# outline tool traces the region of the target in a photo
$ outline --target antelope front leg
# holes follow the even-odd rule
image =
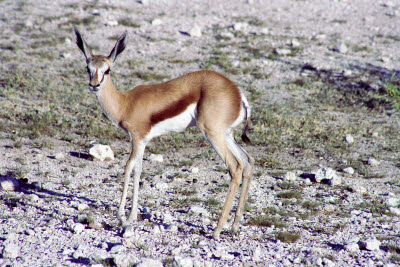
[[[145,148],[145,143],[141,142],[136,142],[132,141],[132,148],[131,153],[126,165],[124,175],[124,182],[123,191],[119,208],[117,216],[120,221],[122,226],[124,227],[128,225],[137,219],[138,194],[139,188],[139,183],[142,166],[142,160]],[[134,187],[132,199],[132,208],[128,220],[126,220],[125,213],[125,209],[130,177],[133,169],[134,171]]]

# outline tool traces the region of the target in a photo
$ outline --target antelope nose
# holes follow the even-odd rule
[[[94,84],[94,85],[91,83],[89,83],[89,86],[95,88],[99,87],[101,85],[99,84]]]

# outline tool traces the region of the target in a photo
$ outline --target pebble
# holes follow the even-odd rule
[[[338,44],[333,50],[336,52],[338,52],[344,54],[348,52],[348,48],[347,48],[346,44],[342,43]]]
[[[198,167],[194,167],[191,169],[191,173],[195,174],[199,172],[199,168]]]
[[[139,266],[134,264],[138,261],[138,259],[134,254],[128,253],[126,254],[116,254],[112,256],[113,259],[116,266],[118,267],[122,267]]]
[[[152,162],[161,162],[159,163],[163,162],[163,155],[159,154],[152,154],[149,156],[149,160]]]
[[[316,181],[320,183],[321,182],[324,180],[328,180],[328,184],[332,185],[338,185],[342,183],[342,181],[341,179],[336,173],[333,169],[329,168],[322,168],[318,169],[315,175],[315,177]]]
[[[387,199],[386,198],[385,203],[386,205],[391,207],[395,207],[399,205],[399,199],[397,198],[392,197]]]
[[[101,161],[110,161],[114,160],[114,154],[110,146],[106,145],[98,144],[96,144],[90,148],[89,153],[92,156],[97,159]]]
[[[359,242],[352,241],[354,242],[350,242],[344,245],[344,248],[346,251],[353,252],[353,253],[358,251],[360,249],[358,243]]]
[[[176,267],[193,267],[193,261],[192,259],[187,257],[185,258],[179,256],[175,256],[174,259],[173,266]]]
[[[110,20],[110,21],[105,22],[105,26],[114,27],[112,26],[117,26],[119,24],[118,21],[114,20]]]
[[[360,241],[359,244],[361,249],[365,249],[370,251],[379,250],[381,243],[381,242],[374,237],[372,238],[367,239],[364,241]]]
[[[13,243],[9,243],[4,245],[2,256],[3,258],[14,259],[18,257],[20,252],[20,249],[18,245]]]
[[[355,170],[351,167],[346,167],[348,168],[344,168],[343,171],[343,172],[351,175],[355,173]]]
[[[195,24],[188,32],[188,34],[192,37],[201,37],[202,35],[202,31],[200,27],[201,26],[199,26]]]
[[[111,248],[110,253],[113,254],[119,253],[127,249],[121,244],[116,244],[118,245],[115,245]]]
[[[188,213],[201,214],[204,216],[209,216],[209,214],[208,210],[202,207],[196,206],[193,206],[189,207]]]
[[[78,211],[83,211],[89,209],[89,206],[87,204],[83,203],[79,203],[77,206]]]
[[[151,21],[151,25],[155,26],[163,24],[163,21],[161,19],[157,18]]]
[[[293,182],[297,180],[297,176],[295,172],[288,172],[284,174],[283,179],[285,181]]]
[[[295,48],[296,48],[300,47],[300,43],[295,39],[292,39],[290,45]]]
[[[331,186],[336,186],[342,184],[342,179],[341,177],[336,175],[337,176],[333,176],[332,179],[328,180],[328,184]]]
[[[389,207],[389,211],[394,214],[398,216],[400,216],[400,209],[398,208],[393,207]]]
[[[232,23],[232,27],[234,31],[245,31],[248,27],[249,25],[247,23],[243,22],[238,22],[233,24]]]
[[[369,158],[367,164],[368,162],[368,165],[375,167],[379,165],[380,164],[377,160],[373,158]]]
[[[291,50],[286,48],[275,48],[274,51],[277,55],[286,56],[290,54],[291,54]]]
[[[344,138],[346,142],[350,144],[354,143],[354,137],[352,135],[348,134],[346,134]]]
[[[163,264],[161,260],[158,260],[146,258],[144,259],[143,259],[138,263],[134,266],[139,267],[163,267]]]
[[[71,228],[72,231],[77,234],[81,233],[85,228],[86,227],[82,224],[80,223],[76,223],[72,225]]]
[[[352,186],[351,187],[354,192],[362,194],[367,192],[367,189],[364,187],[358,184]]]
[[[19,189],[20,185],[17,179],[16,179],[12,177],[0,177],[0,186],[2,190],[7,191],[16,191]]]
[[[63,160],[65,157],[63,153],[61,152],[57,153],[54,155],[55,160],[56,159],[59,160]]]

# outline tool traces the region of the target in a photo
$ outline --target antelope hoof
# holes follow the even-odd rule
[[[129,225],[124,225],[122,228],[122,235],[125,239],[126,238],[130,237],[134,235],[134,233],[132,225],[127,224]]]

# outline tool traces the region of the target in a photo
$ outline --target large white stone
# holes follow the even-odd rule
[[[321,182],[323,180],[331,180],[337,178],[337,174],[336,173],[333,169],[329,168],[319,168],[315,175],[315,178],[317,182]]]
[[[0,188],[5,191],[14,191],[18,190],[19,186],[20,186],[18,180],[12,177],[0,177]]]
[[[14,259],[18,257],[19,255],[20,249],[18,245],[13,243],[10,243],[5,245],[3,250],[2,257],[5,258]]]
[[[379,250],[380,248],[381,242],[375,238],[370,238],[364,241],[360,241],[360,248],[361,248],[372,251],[375,250]]]
[[[163,155],[159,154],[152,154],[149,156],[149,160],[153,162],[161,162],[159,163],[163,162]]]
[[[114,160],[114,154],[110,146],[107,145],[97,144],[90,148],[89,153],[91,155],[95,158],[101,160],[99,161],[103,161],[105,160],[110,161]]]

